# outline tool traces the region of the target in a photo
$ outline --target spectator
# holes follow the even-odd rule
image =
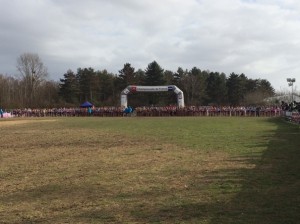
[[[259,117],[260,115],[260,113],[261,107],[256,107],[256,116]]]

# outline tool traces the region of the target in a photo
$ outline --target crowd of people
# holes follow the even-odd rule
[[[175,106],[171,106],[167,107],[139,107],[135,108],[137,116],[253,116],[251,117],[258,116],[268,116],[266,117],[280,116],[281,110],[279,107],[229,107],[223,106],[225,107],[207,106],[190,106],[182,108],[179,108]]]
[[[127,108],[121,107],[108,106],[102,107],[92,107],[82,108],[78,107],[72,108],[55,108],[33,109],[29,108],[6,110],[1,109],[0,112],[1,117],[74,117],[85,116],[108,117],[121,117],[128,116],[151,117],[184,116],[210,116],[214,117],[221,116],[233,116],[256,117],[277,117],[281,116],[286,117],[287,120],[300,124],[300,102],[294,102],[289,104],[282,101],[280,106],[261,106],[245,107],[241,106],[237,107],[223,106],[218,107],[216,106],[189,106],[185,107],[169,106],[160,107],[156,106],[145,106],[133,108],[128,106]]]
[[[300,124],[300,102],[298,102],[294,101],[290,103],[287,103],[283,101],[281,103],[281,108],[283,112],[283,114],[286,118],[287,120],[292,122],[295,123]]]
[[[300,113],[300,102],[292,101],[294,102],[288,103],[284,101],[281,101],[281,106],[282,110],[286,111],[290,111],[291,112],[295,111]]]
[[[75,108],[67,108],[33,109],[29,108],[19,109],[13,109],[9,111],[13,117],[59,117],[61,116],[66,117],[87,116],[110,117],[135,116],[153,117],[158,116],[246,116],[255,117],[259,116],[268,117],[274,117],[282,115],[282,109],[276,106],[262,107],[230,107],[200,106],[190,106],[182,108],[175,106],[167,106],[163,107],[153,106],[146,106],[133,108],[113,107],[109,107]]]

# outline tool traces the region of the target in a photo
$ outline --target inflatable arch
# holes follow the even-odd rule
[[[137,86],[131,85],[127,87],[121,92],[121,106],[126,108],[127,106],[127,95],[131,93],[140,92],[162,92],[173,91],[177,96],[177,103],[178,107],[184,107],[184,95],[182,91],[176,86],[175,85],[163,86]]]

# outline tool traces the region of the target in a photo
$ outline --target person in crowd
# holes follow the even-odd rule
[[[260,115],[260,113],[261,107],[257,106],[259,107],[256,107],[256,116],[259,117]]]
[[[88,107],[87,113],[88,111],[88,116],[91,116],[93,111],[92,112],[92,107]]]
[[[124,109],[124,112],[126,116],[132,115],[131,114],[133,111],[132,107],[128,106],[128,107]]]

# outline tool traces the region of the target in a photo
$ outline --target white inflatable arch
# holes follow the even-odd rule
[[[182,91],[176,86],[175,85],[163,86],[137,86],[131,85],[127,87],[121,92],[121,106],[126,108],[127,107],[128,99],[128,94],[138,92],[162,92],[173,91],[177,96],[177,103],[178,107],[184,107],[184,95]]]

